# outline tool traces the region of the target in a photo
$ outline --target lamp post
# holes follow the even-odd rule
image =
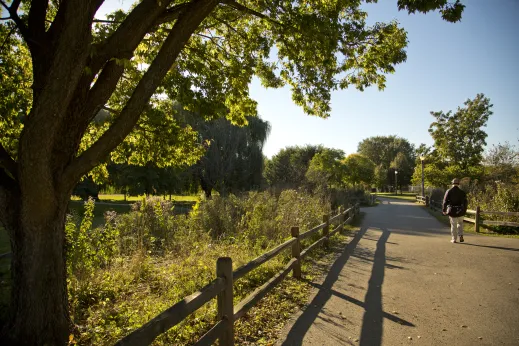
[[[420,156],[421,164],[421,185],[422,197],[425,197],[424,184],[424,162],[425,158],[424,156]]]
[[[397,177],[398,172],[399,171],[395,170],[395,192],[396,196],[398,194],[398,190]]]

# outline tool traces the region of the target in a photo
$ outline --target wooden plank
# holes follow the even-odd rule
[[[287,264],[284,269],[280,271],[273,277],[243,300],[235,307],[234,312],[234,321],[240,318],[249,310],[271,290],[280,282],[283,280],[292,269],[292,268],[297,261],[297,259],[291,259]]]
[[[481,224],[487,225],[500,226],[504,226],[519,227],[519,222],[498,221],[492,221],[485,220],[481,221]]]
[[[519,212],[508,212],[490,211],[480,211],[480,214],[491,215],[497,215],[514,216],[519,216]]]
[[[476,220],[471,218],[466,217],[465,216],[463,220],[467,222],[474,223],[476,223]]]
[[[343,213],[346,215],[351,212],[354,211],[355,207],[353,206],[354,207],[350,207],[350,208],[345,210]]]
[[[307,248],[303,251],[301,253],[301,258],[304,258],[306,255],[308,253],[316,247],[323,243],[326,239],[326,237],[321,237],[321,238],[312,244]]]
[[[214,326],[195,343],[195,346],[210,346],[214,344],[216,340],[222,333],[225,328],[225,324],[230,322],[226,319],[222,320],[221,320]]]
[[[337,226],[334,230],[329,233],[329,237],[333,236],[335,234],[341,230],[342,230],[343,224],[341,224]]]
[[[336,221],[339,220],[342,215],[342,213],[338,213],[338,214],[334,216],[331,218],[330,218],[329,222],[331,223]]]
[[[192,313],[198,309],[213,298],[224,289],[226,280],[222,278],[217,278],[197,292],[185,298],[161,313],[154,318],[119,341],[114,345],[119,346],[139,346],[151,344],[155,338],[179,323]]]
[[[468,209],[467,208],[466,213],[470,214],[474,214],[475,216],[476,212],[477,211]]]
[[[233,273],[234,282],[235,281],[244,276],[248,273],[267,261],[274,257],[279,253],[290,246],[290,245],[296,241],[296,239],[292,238],[264,254],[251,261],[237,269]]]
[[[300,239],[304,239],[312,235],[322,229],[326,226],[326,223],[323,223],[319,225],[304,233],[300,234]]]

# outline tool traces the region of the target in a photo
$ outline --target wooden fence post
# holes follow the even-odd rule
[[[480,226],[480,206],[478,206],[476,207],[475,222],[475,231],[478,232],[479,232]]]
[[[300,250],[299,227],[295,226],[291,228],[291,233],[292,237],[296,238],[296,240],[292,245],[292,257],[297,259],[297,262],[295,264],[293,268],[293,277],[299,279],[301,278],[301,261]]]
[[[225,319],[227,322],[222,334],[219,338],[219,345],[224,346],[234,346],[234,318],[233,295],[233,284],[232,261],[231,257],[222,257],[217,259],[217,276],[220,277],[225,278],[225,288],[222,292],[218,294],[217,299],[218,319]]]
[[[330,218],[328,214],[324,214],[326,215],[323,215],[323,223],[325,223],[326,224],[323,229],[323,237],[327,237],[326,238],[323,243],[326,248],[329,244],[328,236],[329,234],[329,224],[330,224],[329,220]]]
[[[429,197],[429,196],[426,196],[425,199],[425,204],[427,208],[430,204]]]

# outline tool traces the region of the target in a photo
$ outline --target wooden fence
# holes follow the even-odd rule
[[[476,232],[480,231],[480,225],[499,226],[504,226],[519,227],[519,222],[501,221],[482,220],[481,215],[491,215],[514,216],[519,216],[519,212],[512,212],[490,211],[482,211],[478,205],[475,210],[467,209],[466,214],[474,215],[474,218],[464,217],[464,221],[475,224],[475,228]],[[442,210],[442,201],[429,200],[428,196],[424,197],[416,195],[417,202],[424,203],[429,207],[434,210]]]
[[[340,208],[336,216],[323,215],[323,222],[319,225],[306,232],[300,234],[299,227],[291,227],[292,238],[232,272],[232,259],[228,257],[218,258],[216,265],[216,279],[197,292],[185,298],[161,313],[144,325],[117,342],[116,346],[135,346],[148,345],[157,337],[179,323],[212,299],[217,297],[217,315],[218,321],[195,345],[211,345],[218,339],[221,346],[227,346],[234,345],[234,321],[240,318],[280,282],[292,271],[294,278],[301,278],[301,261],[312,250],[322,244],[327,245],[329,238],[336,233],[343,230],[344,225],[350,223],[359,212],[359,203],[343,212]],[[248,273],[274,257],[291,246],[291,260],[277,274],[235,306],[233,306],[233,285],[235,281],[243,277]],[[322,229],[322,236],[316,241],[305,249],[301,251],[301,240],[316,234]],[[331,232],[329,225],[338,224]]]

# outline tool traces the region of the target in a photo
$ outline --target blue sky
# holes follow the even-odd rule
[[[368,137],[380,135],[398,135],[417,145],[421,143],[433,145],[428,129],[433,119],[429,112],[454,110],[468,98],[473,98],[478,93],[483,93],[492,100],[494,113],[490,118],[486,129],[488,146],[507,141],[515,145],[519,144],[519,23],[519,0],[461,0],[466,6],[462,21],[455,24],[444,22],[437,13],[407,15],[397,10],[396,0],[379,0],[378,4],[365,5],[369,22],[397,20],[407,30],[409,42],[406,62],[396,67],[396,73],[388,76],[385,90],[381,92],[375,87],[361,92],[352,89],[336,91],[332,94],[332,111],[330,119],[322,119],[308,116],[292,103],[290,89],[264,89],[256,79],[251,85],[251,95],[259,104],[258,109],[261,117],[271,123],[272,131],[264,149],[264,154],[270,157],[286,146],[312,144],[321,144],[327,147],[342,149],[348,154],[355,152],[359,142]],[[130,5],[133,0],[108,0],[100,11],[103,13]]]

